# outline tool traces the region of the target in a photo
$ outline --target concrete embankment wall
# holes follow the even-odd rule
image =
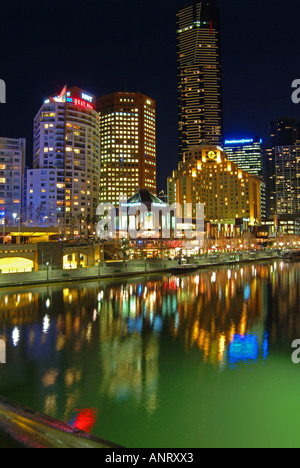
[[[20,405],[0,396],[0,441],[3,437],[8,446],[12,445],[12,448],[122,448],[118,445],[97,437],[91,435],[59,421]]]
[[[16,273],[0,274],[0,287],[33,284],[78,281],[93,279],[100,279],[119,277],[126,277],[142,275],[153,273],[167,272],[171,272],[174,267],[178,266],[178,260],[158,260],[139,260],[124,262],[101,263],[100,266],[91,267],[68,270],[46,268],[42,271],[36,271],[21,273]],[[253,254],[249,253],[237,254],[222,254],[218,256],[204,256],[190,260],[190,263],[196,264],[200,269],[212,266],[229,265],[237,263],[252,262],[279,258],[278,254],[274,252],[262,252]]]

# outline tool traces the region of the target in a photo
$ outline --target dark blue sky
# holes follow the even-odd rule
[[[64,0],[47,2],[10,0],[1,6],[0,51],[0,79],[5,79],[7,86],[7,104],[0,104],[0,136],[26,137],[28,141],[28,162],[31,158],[32,121],[44,98],[60,90],[64,84],[76,85],[98,96],[111,92],[124,90],[143,92],[157,101],[157,147],[159,188],[165,188],[166,178],[178,164],[177,137],[176,17],[177,9],[183,4],[183,0],[132,0],[127,2],[116,0],[76,0],[69,2]],[[229,138],[243,136],[260,136],[267,139],[269,122],[280,116],[293,116],[300,119],[300,106],[291,102],[291,82],[300,76],[299,46],[300,42],[300,0],[219,0],[221,15],[221,31],[225,136]]]

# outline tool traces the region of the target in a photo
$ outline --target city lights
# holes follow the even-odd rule
[[[13,2],[1,2],[1,54],[0,105],[1,134],[0,145],[0,448],[102,448],[100,455],[107,462],[164,461],[202,463],[200,448],[299,447],[298,388],[300,357],[300,116],[289,117],[300,102],[300,81],[297,77],[300,3],[288,0],[280,7],[273,2],[260,2],[259,11],[253,1],[227,2],[220,0],[167,0],[149,5],[132,2],[60,2],[56,9],[41,1],[38,9],[33,1],[18,9]]]

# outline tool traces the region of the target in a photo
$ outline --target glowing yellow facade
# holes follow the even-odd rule
[[[183,154],[183,161],[179,163],[178,168],[168,180],[168,204],[179,203],[183,208],[185,204],[192,204],[192,217],[196,216],[196,203],[203,203],[205,208],[205,221],[213,223],[234,224],[237,219],[247,219],[250,225],[259,225],[261,221],[260,186],[262,180],[239,169],[238,165],[229,161],[226,154],[220,147],[208,145],[195,146]]]
[[[156,104],[154,100],[140,93],[120,92],[115,93],[101,97],[97,100],[97,108],[100,118],[100,142],[101,164],[100,189],[100,202],[104,203],[108,202],[118,206],[120,197],[126,200],[133,195],[140,189],[147,189],[152,193],[156,195]]]

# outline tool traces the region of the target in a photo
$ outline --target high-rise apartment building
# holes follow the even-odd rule
[[[180,9],[177,14],[177,64],[178,86],[178,115],[179,137],[179,156],[182,161],[184,151],[193,146],[203,143],[217,145],[222,144],[223,124],[222,86],[220,47],[220,33],[219,12],[216,0],[195,0],[190,4]]]
[[[99,201],[100,157],[99,116],[95,109],[96,101],[95,97],[79,88],[75,87],[69,89],[65,87],[59,96],[51,97],[45,101],[34,120],[33,160],[34,168],[27,171],[27,223],[32,225],[51,226],[57,226],[67,237],[85,231],[86,219],[95,217]]]
[[[23,190],[23,179],[25,162],[26,144],[26,140],[22,138],[18,139],[12,138],[4,138],[0,137],[0,222],[12,226],[23,221],[22,216]]]
[[[252,226],[261,224],[260,189],[261,181],[258,177],[249,174],[239,168],[237,164],[228,160],[226,153],[219,147],[207,145],[201,145],[193,148],[184,153],[183,161],[179,162],[178,168],[168,180],[168,201],[170,205],[176,203],[180,205],[184,214],[192,218],[196,217],[196,203],[203,203],[205,220],[210,223],[217,223],[221,225],[235,225],[237,219],[246,220]],[[189,209],[191,213],[185,213],[185,207]]]
[[[300,174],[300,122],[293,118],[280,118],[270,123],[270,147],[266,151],[266,169],[267,191],[268,215],[270,217],[277,215],[300,215],[300,186],[299,182]]]
[[[266,186],[264,180],[264,161],[263,140],[260,138],[245,138],[243,139],[237,139],[225,140],[224,145],[224,149],[227,155],[228,160],[237,164],[239,168],[248,173],[260,177],[262,182],[261,187],[261,210],[262,218],[266,218]]]
[[[156,104],[154,100],[140,93],[122,92],[116,92],[97,99],[97,108],[100,118],[101,169],[100,186],[100,202],[111,203],[117,206],[121,197],[127,199],[141,189],[148,189],[151,193],[156,194]]]

